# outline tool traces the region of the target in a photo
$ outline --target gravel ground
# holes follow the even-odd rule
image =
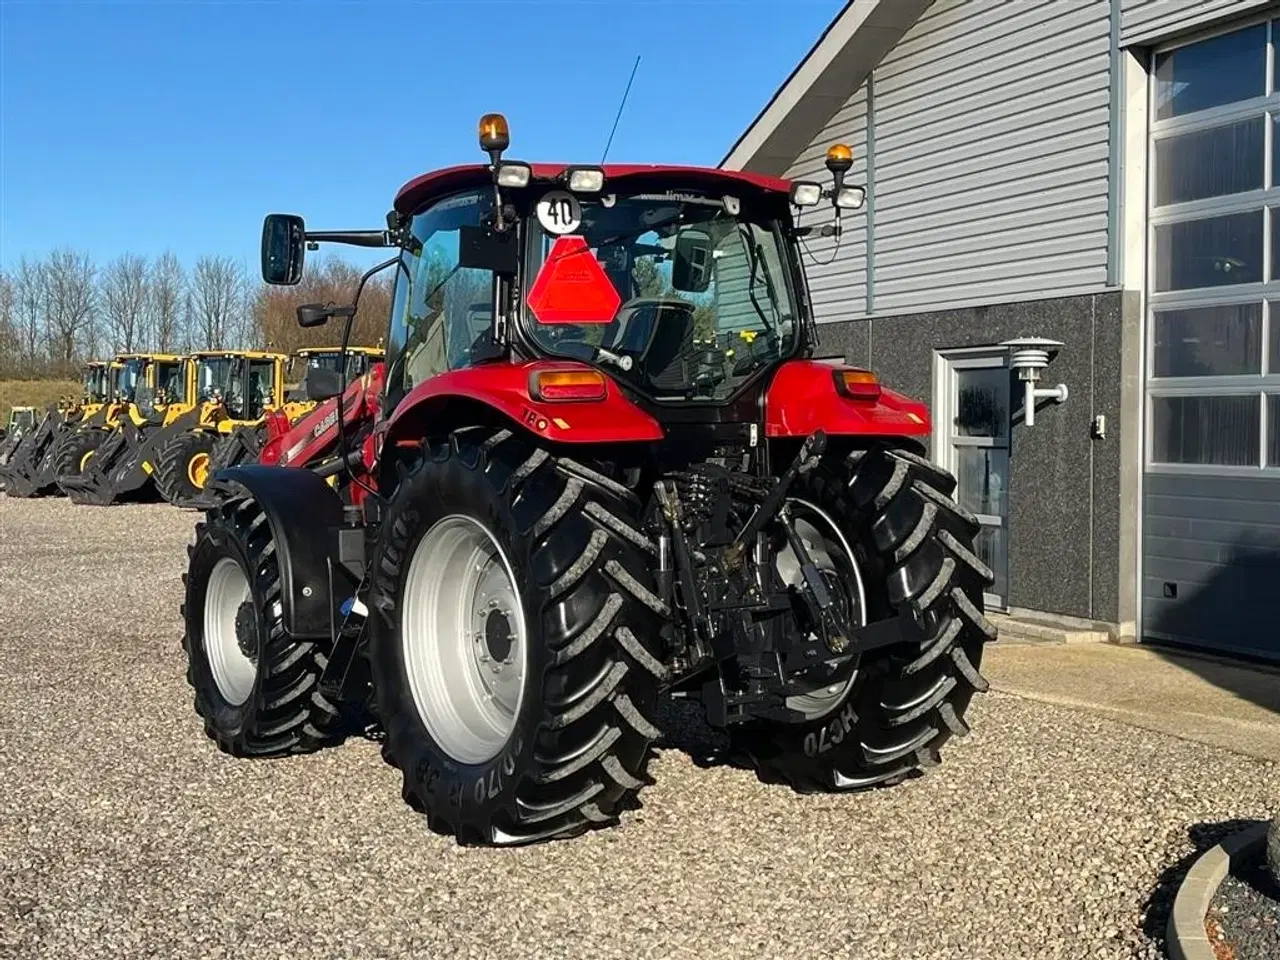
[[[185,551],[195,517],[167,506],[76,507],[67,502],[0,499],[0,755],[0,956],[76,958],[548,957],[582,958],[807,956],[843,958],[1157,958],[1172,891],[1195,855],[1246,820],[1270,817],[1280,790],[1280,769],[1088,715],[993,693],[979,698],[971,714],[974,734],[948,749],[936,774],[894,789],[855,796],[799,796],[729,767],[698,768],[681,750],[665,749],[651,770],[657,781],[620,827],[573,841],[507,851],[463,850],[432,834],[399,798],[398,777],[366,740],[302,759],[250,762],[221,757],[200,731],[185,682],[177,613]]]
[[[1237,875],[1228,876],[1221,885],[1211,905],[1208,919],[1219,927],[1229,960],[1274,960],[1280,956],[1280,898],[1280,893],[1259,864],[1240,869]]]

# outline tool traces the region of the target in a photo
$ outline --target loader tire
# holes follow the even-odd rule
[[[311,752],[339,741],[344,729],[340,709],[320,693],[318,684],[327,660],[317,643],[293,639],[285,632],[279,599],[281,586],[278,556],[267,517],[253,497],[243,496],[226,501],[197,525],[194,542],[188,549],[188,571],[183,575],[185,595],[181,610],[185,628],[182,644],[188,660],[187,680],[194,692],[194,711],[203,719],[205,732],[223,752],[238,757],[268,757]]]
[[[108,437],[106,431],[95,429],[71,431],[60,439],[54,462],[54,473],[56,478],[79,477],[89,461]]]
[[[556,457],[525,436],[505,429],[474,428],[455,432],[403,478],[386,515],[372,567],[369,659],[376,710],[386,733],[383,757],[402,772],[402,798],[426,817],[429,828],[464,845],[512,845],[571,836],[615,822],[644,784],[652,744],[661,734],[653,722],[660,688],[668,676],[658,641],[668,611],[656,595],[651,574],[656,548],[638,528],[639,502],[629,489],[577,461]]]
[[[154,477],[157,488],[167,502],[177,504],[193,499],[203,492],[204,482],[208,476],[208,466],[217,436],[207,431],[198,430],[179,433],[167,441],[157,454],[154,469]]]
[[[841,684],[828,688],[836,697],[802,722],[754,722],[729,728],[731,752],[766,782],[783,783],[805,793],[893,785],[940,763],[940,748],[952,738],[969,734],[964,717],[973,695],[989,687],[979,672],[984,644],[995,639],[995,629],[983,615],[983,594],[994,578],[973,548],[979,522],[951,498],[956,479],[914,451],[903,447],[881,446],[843,456],[830,456],[792,487],[789,496],[815,505],[836,523],[852,548],[865,596],[862,602],[868,624],[908,610],[925,634],[918,646],[880,648],[863,655]]]

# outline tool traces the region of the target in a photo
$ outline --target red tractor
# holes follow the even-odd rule
[[[506,160],[507,121],[496,113],[481,119],[480,143],[490,162],[431,171],[401,188],[384,230],[312,233],[296,215],[268,215],[262,232],[263,279],[297,284],[308,244],[327,241],[394,248],[383,267],[397,270],[381,405],[367,443],[341,446],[353,481],[345,499],[312,470],[259,464],[230,467],[213,478],[226,497],[198,527],[186,579],[184,642],[198,715],[222,751],[252,758],[310,751],[341,740],[348,710],[373,714],[384,733],[383,757],[403,774],[403,796],[435,830],[466,844],[503,845],[570,836],[616,821],[645,783],[662,696],[692,698],[759,778],[809,792],[895,784],[939,762],[943,743],[964,733],[985,643],[996,638],[982,605],[992,574],[976,553],[977,520],[952,498],[956,480],[927,459],[928,409],[840,359],[815,356],[818,337],[802,266],[803,210],[826,203],[840,213],[862,206],[863,188],[843,182],[852,156],[841,144],[829,151],[830,185],[698,167],[534,164]],[[342,318],[349,333],[355,306],[303,305],[297,312],[304,327]],[[318,374],[310,395],[341,396],[342,375]]]

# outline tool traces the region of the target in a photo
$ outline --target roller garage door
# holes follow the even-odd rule
[[[1274,147],[1280,128],[1280,103],[1271,46],[1280,40],[1280,23],[1264,19],[1152,53],[1150,83],[1149,204],[1142,597],[1143,634],[1147,637],[1280,661],[1280,155]]]

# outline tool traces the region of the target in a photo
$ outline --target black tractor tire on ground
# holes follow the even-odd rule
[[[319,643],[291,638],[285,631],[279,599],[281,587],[278,557],[267,517],[252,496],[231,498],[196,525],[194,543],[188,547],[188,570],[183,576],[185,595],[180,611],[185,626],[182,644],[188,660],[187,680],[194,692],[194,711],[203,719],[205,732],[223,752],[238,757],[271,757],[312,752],[340,741],[346,731],[342,711],[319,691],[318,683],[328,659]],[[237,605],[233,624],[217,612],[229,608],[223,596],[235,599],[239,583],[247,588],[248,598]],[[218,643],[229,626],[251,668]],[[228,693],[218,680],[228,676],[228,667],[244,667],[237,677],[241,689]]]
[[[403,478],[388,510],[375,556],[370,601],[370,668],[375,708],[386,735],[383,757],[402,772],[402,797],[426,816],[429,828],[464,845],[512,845],[573,836],[617,821],[622,811],[635,805],[635,794],[648,783],[646,768],[660,732],[652,720],[667,673],[659,647],[661,629],[670,612],[656,595],[651,573],[657,547],[638,530],[639,501],[631,491],[579,461],[553,455],[526,436],[506,429],[472,428],[456,432]],[[522,696],[496,755],[464,763],[454,758],[428,728],[410,685],[404,626],[407,612],[406,585],[415,575],[414,559],[429,529],[452,514],[473,518],[505,556],[526,633]],[[413,656],[439,656],[449,638],[433,633],[429,644],[417,644]]]
[[[203,491],[203,487],[192,480],[192,466],[201,456],[208,458],[213,450],[218,435],[206,430],[184,431],[170,438],[158,452],[155,460],[153,476],[156,486],[162,497],[170,503],[177,504],[198,497]]]
[[[82,468],[87,462],[88,455],[96,452],[108,437],[108,431],[97,429],[72,430],[58,440],[58,448],[55,455],[54,468],[55,476],[59,479],[67,477],[78,477],[82,472]]]
[[[751,723],[729,728],[732,757],[755,771],[761,781],[786,784],[803,793],[853,790],[894,785],[941,763],[939,749],[952,737],[968,735],[964,717],[973,695],[989,687],[979,672],[984,644],[995,639],[995,629],[983,616],[983,593],[994,577],[973,550],[978,521],[951,498],[956,480],[911,448],[879,446],[843,456],[830,456],[792,487],[788,496],[815,504],[838,522],[853,551],[864,582],[868,623],[894,616],[905,606],[923,630],[924,638],[917,648],[879,648],[862,657],[852,684],[825,714],[800,723]]]

